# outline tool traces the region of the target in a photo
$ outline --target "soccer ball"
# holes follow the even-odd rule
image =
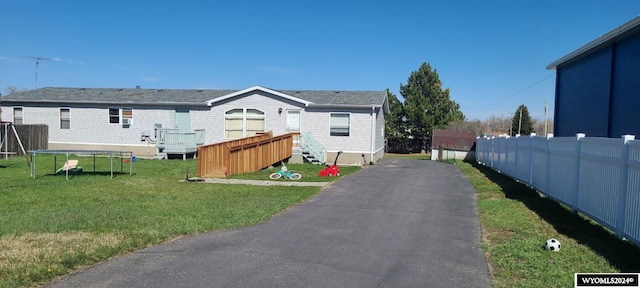
[[[552,239],[548,239],[545,244],[545,249],[548,250],[552,251],[557,252],[560,250],[561,246],[561,244],[557,239],[551,238]]]

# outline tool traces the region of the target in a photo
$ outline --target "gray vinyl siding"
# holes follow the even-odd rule
[[[282,101],[282,98],[263,93],[254,93],[234,98],[230,101],[224,101],[211,107],[209,111],[193,113],[192,126],[195,129],[206,129],[205,138],[205,143],[214,143],[229,140],[224,138],[225,134],[225,112],[235,108],[240,108],[257,109],[265,113],[265,131],[271,130],[274,135],[286,134],[286,110],[301,110],[301,132],[304,133],[306,127],[304,125],[308,122],[304,109],[300,104],[290,101]],[[279,108],[282,108],[282,113],[278,114]]]
[[[327,110],[329,109],[316,110],[308,109],[307,118],[304,122],[306,123],[307,131],[311,132],[314,138],[315,138],[324,145],[327,151],[332,152],[343,151],[347,153],[369,153],[371,144],[370,132],[372,123],[369,108],[355,111],[343,109]],[[350,113],[350,136],[330,136],[330,117],[331,113]]]
[[[126,129],[120,124],[109,124],[108,108],[122,108],[111,105],[107,107],[100,108],[90,107],[75,107],[65,106],[35,107],[23,106],[24,124],[49,124],[49,141],[57,143],[111,144],[122,145],[147,145],[140,142],[142,131],[148,130],[152,133],[155,123],[162,124],[164,128],[173,127],[173,109],[166,109],[162,110],[156,109],[133,108],[133,123]],[[68,108],[70,115],[70,129],[60,129],[60,107]],[[7,117],[7,111],[11,111],[13,107],[3,107],[2,118]]]

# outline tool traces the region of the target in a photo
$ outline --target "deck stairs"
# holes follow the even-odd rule
[[[304,159],[313,164],[321,165],[326,163],[326,151],[323,145],[312,136],[311,133],[303,133],[300,137],[300,147],[301,153]]]

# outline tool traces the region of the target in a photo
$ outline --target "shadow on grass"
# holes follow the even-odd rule
[[[5,168],[15,168],[20,166],[22,164],[14,163],[4,163],[0,164],[0,169]]]
[[[91,176],[104,176],[111,177],[112,175],[110,171],[95,171],[97,172],[89,171],[81,171],[83,172],[79,172],[69,173],[68,175],[70,179],[74,177]],[[67,173],[61,172],[63,173],[50,173],[44,174],[44,176],[53,177],[65,177]],[[125,172],[115,171],[114,170],[113,175],[114,178],[120,176],[124,175],[129,176],[129,172],[127,171]],[[134,172],[132,175],[136,175]]]
[[[586,246],[607,259],[609,263],[622,272],[640,272],[640,249],[629,242],[617,238],[614,234],[604,227],[587,218],[573,212],[566,207],[549,198],[542,197],[537,191],[521,183],[515,181],[511,178],[474,161],[467,162],[482,173],[490,180],[501,187],[506,198],[519,201],[526,205],[528,209],[534,212],[542,219],[553,226],[558,232]]]

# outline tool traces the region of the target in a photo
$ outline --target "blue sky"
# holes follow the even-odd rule
[[[38,87],[105,87],[132,88],[138,85],[145,88],[242,89],[255,85],[276,89],[363,90],[389,90],[400,97],[399,86],[425,61],[436,69],[444,86],[451,89],[451,98],[459,103],[466,118],[483,120],[491,116],[508,116],[521,104],[526,105],[533,118],[544,119],[544,102],[549,101],[550,116],[553,111],[555,72],[544,68],[550,63],[632,19],[640,14],[640,0],[565,0],[403,1],[284,1],[280,0],[260,1],[89,1],[69,0],[63,1],[1,0],[0,5],[0,36],[0,93],[9,85],[31,89],[35,88],[35,60],[26,57],[47,57],[38,66]]]

